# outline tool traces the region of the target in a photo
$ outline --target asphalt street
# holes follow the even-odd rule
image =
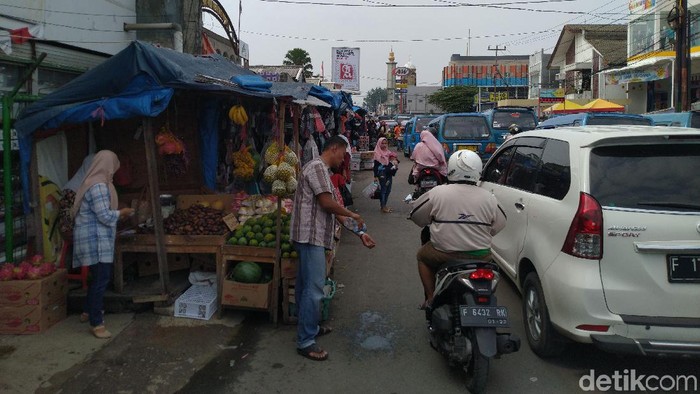
[[[304,359],[295,353],[295,326],[276,326],[267,323],[265,316],[251,316],[244,323],[239,335],[231,344],[235,349],[225,350],[199,371],[180,392],[187,393],[209,392],[214,393],[303,393],[309,392],[332,393],[464,393],[463,372],[449,368],[445,360],[429,346],[423,312],[416,308],[422,300],[422,290],[417,274],[415,253],[419,245],[419,228],[406,219],[411,208],[402,201],[412,188],[406,181],[411,162],[401,156],[402,162],[394,183],[389,205],[395,210],[391,214],[380,213],[378,201],[364,198],[360,192],[372,179],[372,171],[356,172],[353,185],[354,207],[366,220],[369,232],[377,242],[377,248],[368,251],[349,231],[343,233],[333,277],[341,287],[331,303],[330,323],[336,331],[319,339],[319,344],[331,354],[327,361],[320,362]],[[673,375],[690,374],[699,377],[700,363],[688,360],[665,360],[611,355],[587,345],[570,345],[560,358],[542,360],[531,352],[524,337],[519,294],[511,282],[504,278],[498,289],[499,301],[509,308],[513,331],[524,340],[520,352],[492,361],[488,389],[489,393],[569,393],[584,392],[579,385],[580,378],[593,370],[596,375],[634,370],[639,374]]]

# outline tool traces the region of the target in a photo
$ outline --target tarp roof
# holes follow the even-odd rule
[[[625,107],[621,105],[613,103],[603,99],[598,98],[584,105],[583,108],[588,110],[599,111],[624,111]]]
[[[583,109],[583,106],[568,100],[563,101],[565,102],[560,102],[553,105],[543,110],[545,112],[565,112],[575,110],[579,110]]]
[[[229,92],[268,99],[274,96],[270,93],[250,91],[234,85],[196,82],[194,77],[202,75],[228,81],[234,76],[243,75],[256,75],[251,71],[240,67],[220,55],[195,56],[137,41],[134,41],[125,49],[65,85],[55,92],[50,94],[29,106],[21,113],[15,125],[20,137],[33,133],[36,129],[59,126],[49,121],[72,107],[123,95],[129,89],[132,96],[139,91],[143,92],[163,88]],[[133,112],[125,113],[105,113],[107,119],[129,118],[135,116],[154,116],[158,114]],[[146,75],[143,85],[134,84],[135,78]],[[169,98],[160,97],[167,100],[161,110],[168,106]],[[81,120],[73,118],[73,123]],[[82,122],[92,120],[83,118]]]

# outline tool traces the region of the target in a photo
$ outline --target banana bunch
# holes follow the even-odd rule
[[[233,175],[237,178],[244,180],[252,180],[254,177],[254,170],[256,166],[255,160],[249,151],[249,147],[247,146],[242,148],[238,151],[232,154],[232,161],[234,166]]]
[[[241,126],[247,124],[248,120],[248,116],[243,106],[239,105],[235,105],[230,108],[228,114],[229,118],[235,123]]]

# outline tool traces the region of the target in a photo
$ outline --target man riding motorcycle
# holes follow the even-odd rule
[[[448,184],[435,187],[415,201],[409,218],[420,227],[430,225],[431,240],[423,245],[417,252],[418,270],[424,288],[425,298],[422,308],[426,308],[431,305],[435,288],[435,274],[438,268],[446,262],[463,259],[490,259],[492,237],[505,227],[506,217],[493,194],[476,186],[482,170],[482,159],[474,152],[467,150],[461,150],[453,154],[449,159],[447,173]]]

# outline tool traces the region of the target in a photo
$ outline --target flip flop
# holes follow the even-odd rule
[[[308,359],[315,361],[324,361],[328,359],[328,353],[322,349],[315,343],[302,349],[297,348],[297,353],[302,356]]]
[[[319,330],[317,334],[317,337],[329,334],[334,331],[332,327],[324,326],[319,326]]]

